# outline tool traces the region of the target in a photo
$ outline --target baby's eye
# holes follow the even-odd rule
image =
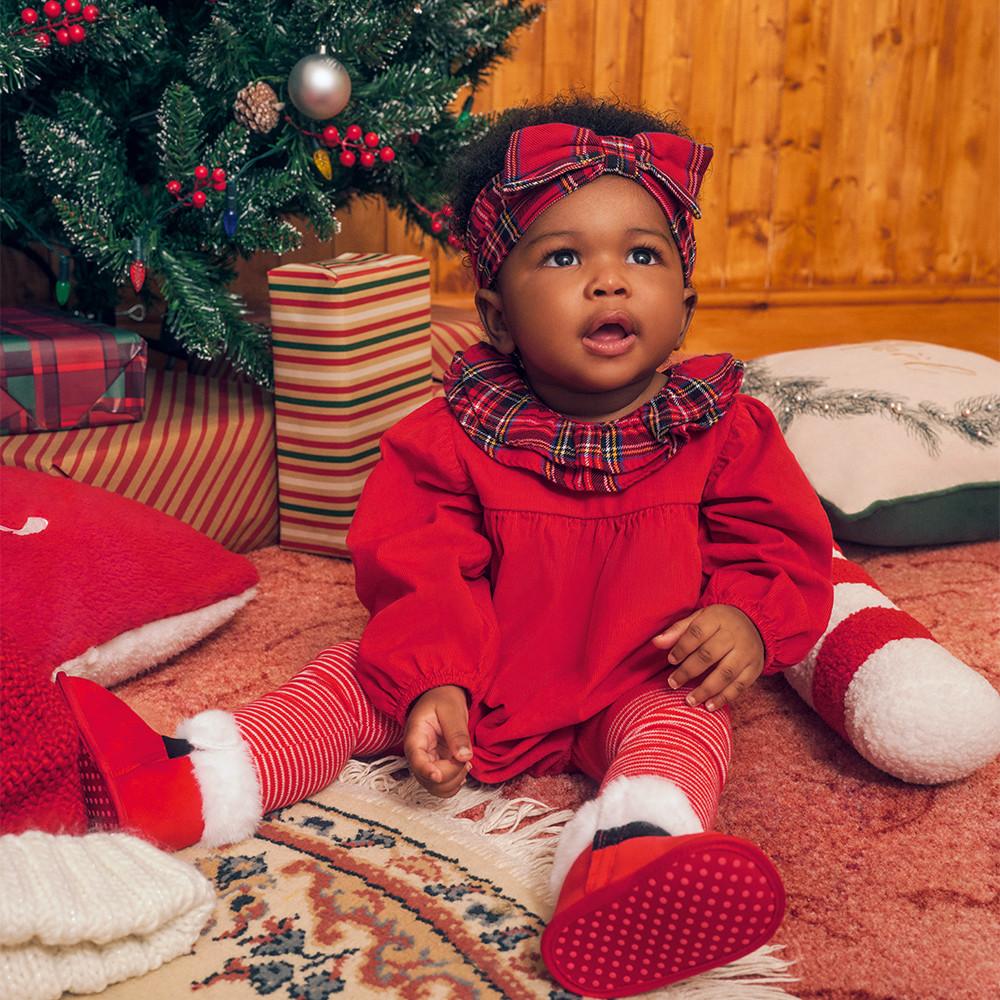
[[[631,262],[647,266],[656,262],[660,259],[660,255],[658,251],[651,247],[635,247],[629,252],[629,257],[634,258]]]
[[[544,262],[545,266],[551,266],[559,268],[569,266],[579,262],[575,251],[563,248],[555,251],[547,255]]]

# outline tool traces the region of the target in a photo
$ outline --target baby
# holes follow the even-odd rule
[[[669,364],[693,317],[696,199],[712,150],[692,141],[678,125],[616,104],[572,97],[504,113],[458,164],[453,217],[469,254],[486,341],[456,355],[444,379],[444,396],[421,406],[386,434],[349,533],[358,595],[372,616],[360,640],[328,649],[280,689],[235,712],[208,711],[182,723],[176,740],[158,737],[112,695],[82,680],[59,678],[90,753],[88,785],[105,790],[91,809],[168,847],[229,842],[247,836],[263,814],[330,784],[350,757],[403,751],[415,777],[435,795],[452,796],[468,777],[495,783],[517,775],[583,771],[600,786],[560,835],[551,882],[558,904],[542,939],[542,957],[561,986],[588,995],[628,997],[738,959],[769,941],[783,918],[784,895],[777,869],[755,845],[711,830],[731,754],[730,705],[758,679],[803,660],[828,623],[832,599],[830,527],[768,408],[739,392],[743,366],[726,353]]]

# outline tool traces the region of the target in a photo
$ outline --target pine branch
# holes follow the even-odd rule
[[[203,128],[203,114],[197,99],[190,87],[182,83],[172,83],[165,91],[158,115],[159,131],[158,141],[162,171],[167,177],[189,182],[195,167],[200,162],[206,139]]]

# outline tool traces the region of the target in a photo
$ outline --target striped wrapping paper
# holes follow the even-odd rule
[[[366,477],[378,459],[380,435],[431,396],[429,263],[416,256],[348,253],[316,264],[286,264],[268,272],[274,360],[280,531],[280,544],[287,548],[328,555],[347,556],[346,534]]]
[[[484,340],[482,328],[478,320],[472,316],[468,318],[453,318],[452,314],[457,311],[450,309],[440,311],[432,307],[431,342],[432,376],[436,382],[442,381],[444,372],[449,366],[455,353]]]
[[[69,477],[140,501],[182,520],[235,552],[246,552],[277,541],[277,492],[272,409],[269,396],[256,387],[207,379],[180,372],[149,371],[144,422],[70,431],[48,435],[26,434],[0,439],[0,463]]]

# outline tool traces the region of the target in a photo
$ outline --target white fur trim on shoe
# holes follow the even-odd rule
[[[262,815],[261,793],[251,754],[241,735],[235,719],[230,713],[218,710],[209,710],[183,721],[176,730],[176,736],[187,740],[195,748],[190,757],[201,792],[204,829],[199,845],[209,847],[238,842],[252,835]]]
[[[553,861],[549,882],[550,895],[553,901],[557,899],[567,873],[575,860],[592,842],[597,831],[622,826],[634,821],[646,821],[660,827],[672,835],[684,835],[702,832],[703,828],[683,791],[672,781],[654,776],[642,775],[617,777],[595,798],[583,804],[562,831]]]

